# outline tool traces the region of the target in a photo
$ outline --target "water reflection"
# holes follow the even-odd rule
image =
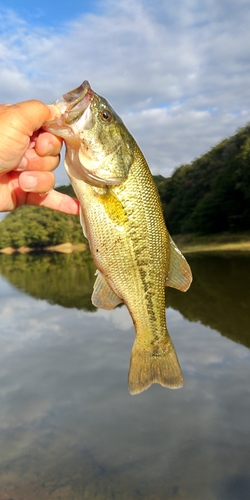
[[[82,255],[67,256],[1,256],[0,303],[0,500],[12,500],[245,500],[249,499],[250,455],[249,440],[250,386],[250,352],[245,346],[228,340],[236,329],[238,341],[247,344],[247,319],[241,322],[245,335],[241,338],[239,324],[242,309],[249,316],[247,309],[249,294],[247,290],[235,293],[242,286],[241,282],[249,270],[249,258],[206,256],[192,256],[190,260],[194,274],[194,283],[187,295],[170,289],[168,295],[168,325],[184,372],[185,382],[183,390],[172,391],[156,386],[136,397],[129,396],[127,389],[127,367],[134,335],[134,329],[124,307],[111,311],[89,311],[84,298],[90,297],[94,277],[92,263],[83,272],[78,268],[79,260],[87,258]],[[210,322],[221,326],[224,336],[207,326]],[[220,317],[225,311],[232,318],[224,322]],[[227,292],[221,298],[218,291],[224,292],[224,286]],[[74,296],[74,278],[78,289]],[[209,302],[213,307],[209,313]]]
[[[184,317],[193,322],[199,321],[204,325],[217,330],[223,335],[250,348],[250,290],[247,277],[250,276],[250,256],[246,254],[228,254],[207,254],[189,255],[188,259],[192,269],[194,279],[190,290],[185,294],[173,289],[167,289],[167,305],[181,312]],[[95,309],[91,302],[91,297],[95,275],[95,266],[88,252],[83,252],[69,255],[55,254],[33,254],[23,255],[17,254],[13,256],[0,255],[0,274],[8,279],[8,281],[21,290],[36,298],[45,299],[54,304],[94,311]]]
[[[227,337],[250,348],[250,293],[249,282],[250,270],[250,258],[249,254],[226,253],[222,254],[217,254],[209,254],[189,255],[188,259],[191,266],[194,278],[193,284],[187,294],[180,294],[173,290],[168,294],[168,304],[172,307],[180,311],[182,315],[190,321],[199,321],[203,324],[218,331]]]
[[[96,269],[89,252],[82,252],[70,254],[48,253],[38,254],[35,253],[27,254],[0,255],[0,274],[8,279],[8,281],[21,290],[36,298],[44,299],[54,304],[58,304],[68,308],[72,307],[94,311],[95,309],[91,302],[91,292],[95,278],[94,274]]]

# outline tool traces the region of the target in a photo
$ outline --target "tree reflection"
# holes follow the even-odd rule
[[[223,335],[250,348],[250,291],[248,281],[250,274],[250,256],[246,254],[213,254],[188,255],[188,260],[191,266],[194,278],[190,290],[184,294],[174,289],[167,288],[167,306],[176,309],[188,320],[194,322],[199,321],[203,324],[218,331]],[[91,256],[87,250],[86,252],[63,254],[56,253],[0,255],[0,273],[19,289],[36,298],[44,299],[51,303],[58,304],[69,308],[73,307],[94,312],[95,308],[90,301],[95,277],[95,266]]]
[[[188,260],[193,273],[193,282],[188,292],[180,294],[177,290],[171,289],[167,289],[167,305],[175,309],[179,310],[184,317],[193,322],[200,321],[202,324],[218,331],[225,336],[250,348],[250,292],[248,280],[250,275],[250,256],[246,254],[241,254],[219,253],[217,254],[206,254],[188,255]]]
[[[95,309],[91,302],[91,292],[95,278],[94,274],[96,269],[90,254],[88,251],[69,254],[51,253],[43,253],[39,254],[33,253],[26,254],[0,255],[0,273],[10,282],[19,289],[27,293],[33,297],[46,300],[51,303],[61,305],[69,308],[73,307],[90,311],[94,311]]]

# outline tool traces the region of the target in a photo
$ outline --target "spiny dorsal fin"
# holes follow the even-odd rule
[[[170,235],[170,259],[169,272],[166,281],[166,286],[174,287],[184,292],[187,291],[191,284],[192,280],[192,273],[190,267],[185,258],[174,242]]]
[[[106,281],[100,272],[97,269],[96,273],[97,277],[95,282],[93,291],[91,299],[94,306],[98,308],[107,309],[105,310],[110,310],[117,306],[117,305],[123,301],[115,294]]]

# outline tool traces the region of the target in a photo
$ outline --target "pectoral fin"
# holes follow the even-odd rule
[[[115,294],[106,281],[100,272],[97,269],[96,273],[97,277],[95,282],[93,291],[91,299],[94,306],[98,308],[107,309],[105,310],[110,310],[117,306],[117,305],[123,301]]]
[[[80,209],[80,224],[81,224],[84,236],[88,239],[87,234],[87,233],[85,225],[83,216],[82,211],[82,209]]]
[[[166,286],[168,286],[176,288],[183,292],[187,291],[191,284],[192,280],[192,273],[190,267],[185,258],[174,242],[170,236],[170,259],[169,272],[166,281]]]

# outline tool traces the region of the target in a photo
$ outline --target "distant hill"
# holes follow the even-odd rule
[[[208,152],[195,160],[191,164],[183,165],[176,169],[171,178],[163,179],[156,179],[163,206],[165,219],[169,230],[171,234],[191,233],[208,234],[228,231],[232,232],[250,230],[250,123],[247,126],[238,130],[236,134],[222,141]]]

